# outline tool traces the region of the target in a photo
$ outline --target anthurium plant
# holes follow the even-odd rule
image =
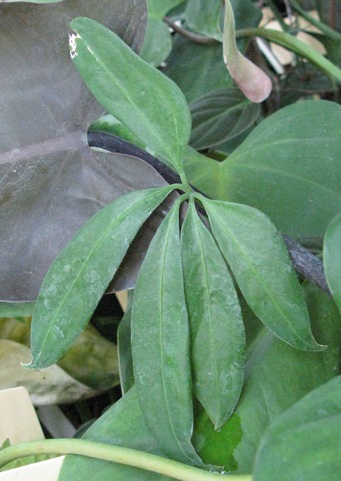
[[[0,206],[1,312],[19,312],[23,301],[32,303],[31,361],[21,369],[45,369],[61,360],[83,332],[105,293],[130,288],[128,305],[117,332],[121,396],[79,439],[55,439],[7,447],[0,453],[1,466],[27,455],[67,454],[59,477],[60,481],[75,479],[104,481],[133,479],[137,481],[176,479],[202,481],[226,478],[232,481],[339,481],[341,469],[341,321],[341,172],[340,43],[335,2],[330,0],[328,13],[318,0],[312,13],[310,2],[230,0],[104,0],[98,5],[89,0],[67,0],[56,2],[5,2],[0,7],[0,61],[4,76],[0,122]],[[317,29],[313,34],[325,47],[325,56],[296,37],[302,17]],[[293,63],[280,73],[270,43],[277,43],[293,53]],[[278,24],[278,31],[259,26],[266,7]]]

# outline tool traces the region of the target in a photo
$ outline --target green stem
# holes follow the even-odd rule
[[[305,58],[329,76],[333,76],[338,82],[341,82],[341,70],[335,65],[316,51],[311,47],[293,36],[284,32],[262,28],[251,28],[247,29],[243,29],[236,32],[236,38],[245,37],[261,37],[284,47],[292,51]]]
[[[334,30],[324,23],[316,19],[310,15],[303,9],[300,6],[296,1],[297,0],[291,0],[290,2],[293,8],[307,21],[316,27],[327,36],[332,39],[339,42],[341,41],[341,34],[338,32]]]
[[[54,439],[50,440],[46,440],[26,442],[9,447],[0,452],[0,467],[22,457],[41,454],[51,454],[66,455],[68,454],[79,455],[117,463],[147,470],[182,481],[216,481],[223,478],[230,481],[252,481],[252,475],[223,475],[219,473],[214,473],[190,466],[165,458],[151,454],[127,448],[79,439]]]

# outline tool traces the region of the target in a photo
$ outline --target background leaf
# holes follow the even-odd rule
[[[85,86],[70,60],[68,44],[69,23],[75,16],[84,15],[103,22],[112,28],[136,50],[142,43],[146,20],[146,8],[143,0],[137,3],[132,0],[102,0],[96,8],[91,0],[66,0],[58,3],[42,5],[27,3],[0,3],[0,62],[1,66],[0,125],[0,300],[13,301],[32,301],[36,299],[43,279],[52,261],[89,217],[116,198],[131,190],[165,185],[160,176],[143,162],[123,155],[94,152],[87,147],[86,133],[89,124],[101,114],[102,110]],[[134,286],[136,266],[155,228],[150,226],[146,229],[147,241],[141,235],[138,245],[129,254],[130,266],[116,280],[116,289]]]
[[[120,198],[100,211],[88,221],[56,259],[49,270],[45,278],[33,313],[31,341],[32,357],[31,369],[45,367],[54,363],[65,353],[85,327],[107,287],[121,263],[132,241],[143,223],[168,194],[173,190],[172,186],[133,192]]]
[[[304,289],[314,333],[320,343],[329,345],[325,351],[316,353],[300,351],[279,340],[265,329],[244,302],[242,302],[243,315],[249,344],[246,356],[246,378],[241,397],[234,414],[223,427],[220,432],[216,432],[213,425],[203,410],[196,418],[193,442],[204,462],[224,466],[226,471],[233,471],[239,474],[249,474],[253,469],[254,460],[262,437],[267,427],[283,412],[312,390],[331,379],[340,372],[341,362],[341,330],[340,313],[331,298],[315,286],[305,285]]]
[[[333,219],[326,232],[324,244],[324,264],[327,281],[335,301],[341,311],[341,215],[338,215]]]
[[[230,274],[223,258],[211,235],[198,216],[192,201],[182,229],[182,257],[184,273],[186,301],[190,324],[191,340],[191,358],[195,393],[214,424],[218,431],[231,415],[240,395],[243,379],[245,333],[239,303]]]
[[[168,57],[166,66],[163,71],[168,76],[178,85],[184,94],[189,104],[209,92],[218,89],[230,86],[232,85],[232,81],[227,70],[222,60],[222,46],[218,42],[211,45],[199,45],[192,42],[177,34],[173,43],[172,54]],[[214,75],[210,74],[214,71]]]
[[[103,391],[119,384],[119,375],[116,345],[105,338],[91,325],[87,326],[74,344],[62,358],[58,364],[59,371],[55,369],[39,371],[35,378],[30,370],[25,369],[21,366],[22,362],[29,361],[29,355],[31,319],[26,317],[19,322],[15,319],[7,318],[0,318],[0,340],[11,341],[16,345],[4,346],[4,357],[0,371],[1,382],[0,389],[22,385],[27,389],[36,405],[69,402],[75,402],[80,399],[84,398],[86,392],[86,397],[94,396]],[[23,345],[25,349],[21,350],[16,344]],[[83,389],[77,390],[77,383]],[[66,381],[71,385],[68,389]],[[75,385],[71,384],[72,377]],[[88,391],[84,391],[87,387]]]
[[[147,425],[166,454],[172,458],[188,464],[200,464],[200,460],[196,454],[190,442],[193,427],[192,392],[189,352],[189,330],[183,281],[179,232],[179,205],[175,204],[154,237],[141,268],[136,284],[132,314],[132,350],[135,380],[140,404]]]
[[[300,286],[283,241],[273,225],[265,215],[256,209],[243,205],[209,200],[202,198],[203,203],[208,215],[213,234],[223,255],[228,263],[247,302],[256,314],[273,333],[281,339],[299,349],[316,350],[322,347],[315,342],[311,333],[309,316]]]
[[[85,439],[102,442],[109,444],[127,447],[160,455],[164,455],[160,448],[159,444],[151,434],[145,423],[138,401],[135,388],[133,388],[119,401],[102,415],[97,422],[90,427],[83,437]],[[58,481],[69,481],[78,477],[85,481],[93,481],[94,472],[100,481],[125,481],[129,479],[136,481],[170,481],[169,478],[144,470],[109,462],[105,462],[79,456],[67,456],[64,461]]]
[[[341,439],[340,434],[341,412],[341,375],[311,392],[275,420],[266,431],[256,458],[254,474],[255,481],[271,481],[275,475],[277,481],[299,478],[303,481],[338,481],[341,467]]]
[[[221,42],[222,38],[222,5],[220,0],[189,0],[186,7],[185,14],[186,21],[191,29],[195,31],[216,39]]]
[[[340,169],[341,145],[339,141],[339,127],[341,120],[341,107],[335,103],[324,101],[304,101],[280,110],[263,121],[233,153],[222,163],[203,157],[187,164],[186,172],[191,183],[213,198],[251,205],[266,213],[280,230],[293,238],[306,237],[322,237],[330,220],[340,211],[341,204]]]
[[[115,34],[101,25],[89,19],[83,18],[78,18],[71,23],[71,27],[76,33],[71,39],[71,55],[75,65],[88,87],[107,111],[113,115],[131,130],[141,141],[145,142],[160,155],[166,158],[169,164],[178,170],[182,171],[182,158],[189,139],[191,126],[189,110],[183,95],[176,85],[160,72],[147,64],[141,59]]]
[[[233,139],[242,133],[255,123],[260,114],[260,109],[259,105],[249,102],[238,90],[228,89],[214,90],[191,104],[192,126],[192,131],[190,139],[191,146],[198,150],[203,150]]]
[[[32,401],[35,405],[42,405],[76,401],[82,399],[95,395],[95,391],[89,387],[78,381],[65,372],[62,368],[55,365],[43,370],[32,371],[23,368],[20,362],[29,362],[30,356],[30,348],[13,341],[0,339],[0,359],[1,363],[0,376],[0,385],[1,389],[5,389],[22,386],[26,387],[30,394]]]

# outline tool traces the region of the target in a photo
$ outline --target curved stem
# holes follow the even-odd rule
[[[335,65],[316,51],[311,47],[290,34],[276,30],[260,28],[251,28],[247,29],[243,29],[236,32],[236,38],[247,37],[261,37],[284,47],[296,53],[309,61],[329,76],[333,76],[337,81],[341,82],[341,70]]]
[[[307,21],[312,25],[316,27],[327,36],[332,39],[339,42],[341,41],[341,34],[321,21],[317,20],[308,13],[302,8],[300,6],[297,2],[296,0],[291,0],[290,2],[293,8]]]
[[[22,457],[26,456],[42,454],[53,454],[64,455],[68,454],[79,455],[94,458],[105,461],[109,461],[150,471],[182,481],[216,481],[223,478],[230,481],[252,481],[251,475],[223,475],[219,473],[214,473],[190,466],[162,457],[132,449],[79,439],[53,439],[51,440],[31,441],[9,447],[0,452],[0,467]]]
[[[198,34],[185,29],[178,25],[169,18],[170,17],[165,16],[164,18],[163,16],[163,21],[176,32],[195,43],[203,45],[208,45],[216,43],[218,41],[213,38]]]

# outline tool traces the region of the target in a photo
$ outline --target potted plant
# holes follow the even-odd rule
[[[2,464],[30,454],[71,454],[64,461],[58,480],[83,479],[148,479],[214,480],[223,477],[233,480],[338,480],[341,448],[340,307],[340,153],[339,58],[340,32],[323,21],[323,10],[316,19],[300,2],[266,2],[283,30],[260,28],[261,6],[252,1],[170,0],[139,2],[108,1],[93,9],[93,1],[67,1],[39,5],[12,2],[1,7],[3,60],[9,80],[15,67],[32,90],[22,109],[14,106],[14,99],[21,98],[17,83],[6,81],[9,91],[0,125],[4,125],[2,220],[3,302],[35,301],[31,333],[32,360],[25,368],[41,370],[58,362],[85,328],[105,292],[134,288],[117,332],[122,396],[78,439],[52,439],[7,447],[0,454]],[[243,55],[253,36],[281,45],[295,53],[297,64],[276,75],[253,44],[248,51],[258,66]],[[320,31],[311,33],[325,46],[325,57],[294,36],[300,27],[299,15]],[[88,149],[83,134],[101,112],[85,84],[108,114],[90,126],[89,144],[113,153]],[[47,90],[37,91],[36,74],[42,82],[51,77],[50,63],[54,80]],[[268,44],[260,43],[271,66],[276,58]],[[64,41],[69,22],[71,27],[68,59]],[[18,42],[18,25],[23,26],[25,42]],[[37,120],[29,129],[32,112],[37,112]],[[168,26],[177,32],[173,45]],[[330,1],[331,21],[336,2]],[[25,50],[33,54],[26,62]]]

